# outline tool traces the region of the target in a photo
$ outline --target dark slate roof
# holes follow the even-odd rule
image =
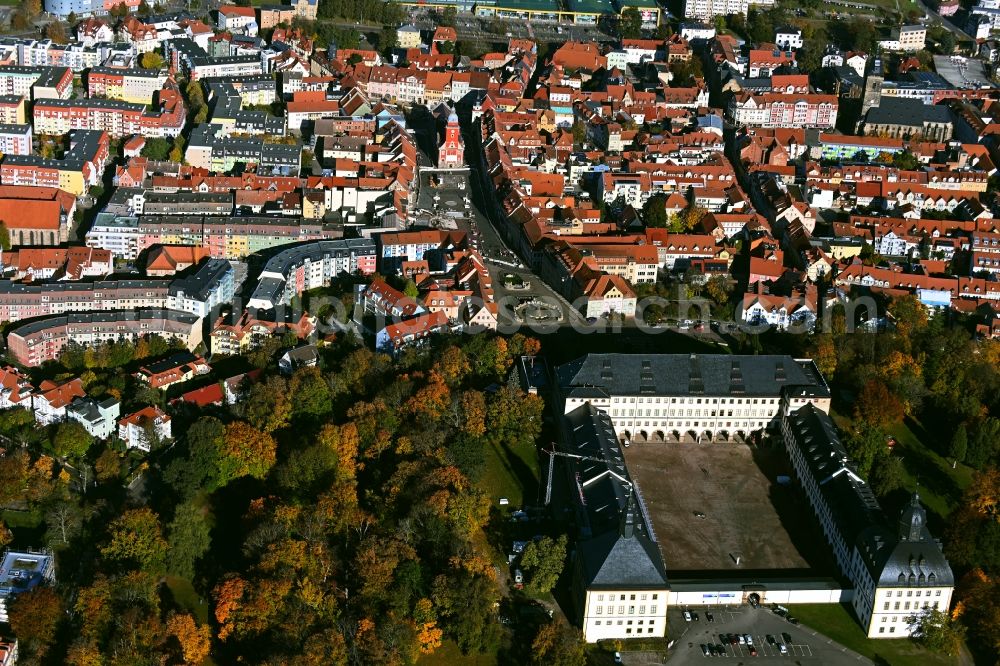
[[[196,362],[199,358],[187,350],[175,353],[164,359],[145,365],[142,369],[149,374],[156,374],[189,364]]]
[[[182,294],[203,302],[208,301],[212,293],[225,278],[233,273],[233,268],[229,261],[224,259],[213,258],[205,262],[192,274],[183,278],[175,279],[170,285],[169,294],[175,296]]]
[[[578,544],[585,584],[590,588],[617,589],[663,587],[667,581],[664,563],[648,527],[649,522],[642,510],[637,483],[633,493],[629,488],[630,479],[610,417],[587,403],[564,416],[564,430],[567,436],[562,451],[601,460],[563,459],[570,465],[579,484],[580,522],[581,539]]]
[[[625,537],[616,532],[609,532],[601,536],[579,544],[585,582],[590,589],[617,589],[665,587],[667,583],[667,578],[660,554],[655,544],[642,534],[635,534],[631,537]]]
[[[917,99],[887,96],[882,96],[878,106],[869,110],[866,119],[869,124],[884,124],[908,126],[922,126],[924,122],[941,123],[952,123],[951,113],[947,107],[939,105],[928,105]]]
[[[885,527],[884,514],[869,486],[858,475],[856,465],[849,458],[846,448],[840,440],[835,426],[828,414],[810,404],[799,409],[791,415],[789,424],[795,439],[795,444],[802,453],[811,474],[821,489],[838,531],[847,544],[853,544],[862,532],[873,526]]]
[[[830,417],[810,403],[790,415],[790,424],[795,440],[785,444],[798,447],[805,457],[809,471],[816,481],[833,518],[834,524],[848,546],[857,546],[865,564],[878,586],[897,587],[932,585],[954,586],[954,575],[938,541],[933,538],[926,526],[926,514],[916,493],[895,527],[890,524],[870,488],[857,474],[855,464],[849,458]]]
[[[607,395],[634,395],[779,396],[787,387],[794,387],[796,392],[826,397],[830,391],[812,361],[777,355],[750,356],[675,354],[590,354],[558,367],[557,376],[564,396],[589,398]]]

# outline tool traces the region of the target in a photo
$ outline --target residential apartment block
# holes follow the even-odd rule
[[[136,134],[148,137],[176,137],[183,129],[186,119],[186,109],[181,94],[174,83],[169,82],[158,94],[157,110],[150,112],[145,104],[95,98],[75,100],[63,99],[36,101],[33,110],[33,119],[36,132],[47,134],[64,134],[72,130],[102,130],[116,137]]]
[[[163,90],[169,76],[165,70],[129,69],[102,67],[95,67],[90,70],[87,76],[87,93],[89,97],[100,97],[138,104],[153,104],[158,93]]]
[[[318,241],[301,245],[281,251],[269,260],[258,278],[258,282],[248,303],[248,307],[266,310],[288,303],[292,297],[310,289],[329,285],[332,279],[343,273],[356,273],[370,274],[376,271],[376,256],[374,243],[367,239],[348,239],[342,240]]]
[[[144,250],[155,245],[201,245],[208,250],[209,256],[233,260],[244,258],[256,252],[282,245],[337,237],[342,232],[326,228],[323,224],[314,221],[250,216],[235,218],[174,215],[170,216],[149,216],[117,215],[105,212],[98,215],[94,224],[86,236],[87,246],[109,250],[117,257],[134,259]]]
[[[89,188],[102,183],[105,168],[110,156],[110,135],[102,129],[77,129],[69,133],[69,147],[61,159],[47,158],[29,153],[4,155],[0,164],[0,180],[7,185],[18,185],[60,189],[77,196],[85,194]]]
[[[136,340],[148,335],[156,335],[169,339],[179,339],[190,351],[202,342],[201,320],[197,316],[187,313],[155,308],[91,313],[78,313],[45,317],[11,329],[7,335],[7,341],[9,352],[17,363],[27,367],[35,367],[49,361],[58,359],[64,347],[69,344],[88,346],[119,340]]]
[[[212,354],[233,355],[244,354],[260,346],[267,339],[293,332],[299,340],[308,339],[315,332],[317,319],[304,312],[298,321],[286,322],[276,322],[263,320],[251,315],[249,311],[245,311],[236,321],[230,324],[222,317],[218,318],[212,327],[210,335],[210,347]]]

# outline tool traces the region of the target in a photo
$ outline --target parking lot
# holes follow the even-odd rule
[[[869,661],[807,628],[789,623],[785,618],[774,613],[768,608],[752,608],[748,606],[727,607],[698,607],[672,609],[669,614],[669,635],[676,641],[669,657],[669,664],[692,664],[714,659],[753,659],[753,663],[799,663],[810,662],[818,664],[841,665],[865,663]],[[751,645],[737,641],[734,646],[728,638],[729,634],[750,635],[756,656],[751,653]],[[702,645],[713,645],[716,655],[705,655]],[[689,622],[684,619],[685,609],[693,615]],[[787,653],[781,654],[782,645]]]

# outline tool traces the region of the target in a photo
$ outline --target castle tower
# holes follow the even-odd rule
[[[457,115],[453,113],[449,116],[445,132],[444,139],[439,148],[438,157],[438,168],[445,169],[449,169],[460,168],[464,166],[464,145],[462,139]]]

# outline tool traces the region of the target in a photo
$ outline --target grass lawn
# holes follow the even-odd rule
[[[854,618],[853,613],[847,606],[839,604],[813,604],[809,605],[789,605],[790,612],[804,624],[852,650],[872,660],[877,664],[887,664],[891,666],[930,666],[954,664],[958,663],[955,659],[927,651],[908,639],[868,639]]]
[[[886,432],[898,441],[893,453],[904,460],[904,488],[910,491],[918,487],[921,499],[927,510],[943,521],[957,505],[964,490],[971,482],[974,471],[963,463],[952,469],[951,462],[942,457],[937,451],[942,446],[932,446],[933,438],[917,420],[907,417],[901,422],[887,427]],[[851,419],[831,409],[831,415],[838,428],[844,433],[851,429]]]
[[[524,505],[525,501],[534,502],[539,476],[539,462],[534,448],[524,451],[507,447],[502,448],[492,444],[486,444],[486,468],[480,485],[490,495],[491,503],[496,504],[501,496],[509,499],[511,507],[519,507]]]
[[[494,666],[498,663],[496,655],[463,655],[457,644],[450,640],[444,640],[441,646],[433,654],[420,656],[417,663],[423,666]]]
[[[166,576],[166,583],[171,593],[176,604],[193,615],[200,625],[208,622],[208,615],[209,607],[208,603],[198,603],[202,598],[196,591],[190,581],[182,578],[171,576]]]
[[[907,418],[903,423],[890,427],[889,431],[898,441],[895,453],[903,457],[905,472],[905,487],[910,488],[919,486],[919,492],[925,506],[943,519],[955,508],[965,488],[971,483],[973,470],[965,465],[959,464],[956,469],[952,469],[952,464],[927,445],[929,437],[919,422]]]

